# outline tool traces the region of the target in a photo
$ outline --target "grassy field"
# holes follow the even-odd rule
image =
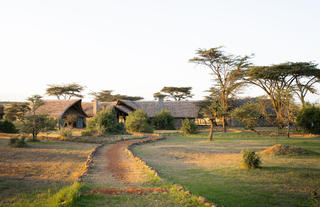
[[[116,187],[128,188],[125,185],[121,186],[111,184],[107,185],[104,184],[96,185],[84,182],[79,184],[76,180],[83,171],[85,167],[85,163],[88,155],[97,144],[55,141],[28,142],[27,148],[12,148],[8,146],[9,138],[3,135],[0,139],[0,206],[27,207],[40,206],[47,207],[56,206],[99,207],[104,206],[112,207],[123,206],[134,207],[147,206],[170,207],[192,207],[197,206],[202,207],[206,206],[195,197],[180,191],[174,186],[162,181],[146,169],[145,172],[148,177],[148,181],[136,187],[146,187],[166,189],[167,192],[161,193],[149,193],[145,195],[133,194],[125,193],[120,195],[86,194],[86,192],[96,189]],[[125,136],[116,139],[111,142],[134,138]]]
[[[75,182],[84,169],[86,160],[88,155],[91,151],[97,145],[91,144],[64,142],[29,142],[27,148],[12,148],[8,146],[8,139],[0,139],[0,206],[36,206],[49,198],[64,187],[69,185]]]
[[[310,192],[315,189],[320,187],[320,138],[315,137],[303,138],[288,138],[255,134],[246,132],[239,133],[233,132],[224,133],[216,132],[213,142],[207,142],[207,133],[187,137],[179,135],[170,135],[166,140],[139,146],[135,146],[134,152],[151,166],[159,172],[160,176],[170,183],[176,183],[184,186],[194,194],[204,196],[210,201],[226,207],[241,206],[313,206],[310,196]],[[240,164],[241,160],[241,150],[248,149],[256,151],[261,151],[276,144],[282,144],[301,147],[311,153],[307,155],[285,156],[273,156],[261,155],[262,159],[262,168],[253,170],[242,169]]]

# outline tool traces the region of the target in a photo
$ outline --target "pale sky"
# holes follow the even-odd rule
[[[1,0],[0,8],[0,101],[21,101],[34,94],[44,95],[47,84],[78,83],[86,86],[86,94],[91,91],[113,90],[117,93],[135,96],[142,96],[147,100],[153,100],[153,94],[165,86],[193,86],[194,99],[201,99],[212,83],[210,71],[188,62],[198,48],[209,48],[224,45],[225,51],[238,55],[256,54],[252,60],[255,65],[268,65],[291,61],[313,61],[320,64],[320,26],[320,1],[314,0],[210,0],[133,0],[96,0],[92,1],[66,0]],[[258,89],[247,89],[241,96],[254,96],[263,94]],[[308,97],[311,102],[319,102],[320,94]],[[88,94],[85,99],[90,100]]]

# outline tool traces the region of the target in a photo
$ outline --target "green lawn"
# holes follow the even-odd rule
[[[226,207],[240,206],[313,206],[310,196],[310,192],[315,189],[320,187],[320,138],[296,138],[272,137],[264,135],[258,135],[250,133],[226,133],[216,132],[212,143],[207,141],[207,134],[203,133],[187,137],[180,135],[171,135],[165,140],[144,145],[137,146],[133,149],[135,153],[155,169],[159,172],[160,176],[171,183],[177,183],[184,186],[194,194],[204,196],[210,201]],[[279,157],[262,155],[262,169],[248,170],[240,168],[241,155],[240,152],[244,149],[248,149],[256,151],[261,151],[276,144],[283,144],[287,145],[298,146],[311,152],[309,155],[289,156],[281,156]]]

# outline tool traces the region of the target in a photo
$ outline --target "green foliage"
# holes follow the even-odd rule
[[[7,133],[16,133],[17,131],[15,125],[11,122],[7,120],[3,120],[5,121],[0,121],[0,132]]]
[[[30,116],[26,116],[23,121],[22,124],[20,131],[24,133],[32,134],[32,139],[34,142],[37,138],[37,136],[41,131],[45,131],[49,127],[51,123],[49,122],[48,121],[48,116],[46,115],[32,115]]]
[[[155,129],[162,130],[170,130],[174,129],[174,119],[170,112],[166,110],[162,110],[162,111],[156,114],[152,119],[152,123]]]
[[[14,137],[10,138],[9,143],[9,144],[11,147],[22,148],[27,146],[26,142],[25,141],[25,136],[21,136],[23,137],[18,138],[20,137]]]
[[[14,103],[7,105],[4,109],[4,119],[8,120],[9,121],[21,121],[25,115],[26,113],[30,111],[30,108],[28,103]]]
[[[64,127],[59,130],[59,135],[60,133],[61,138],[71,138],[72,136],[72,129],[68,127]]]
[[[163,87],[160,92],[165,93],[163,94],[159,93],[159,92],[154,94],[155,99],[157,96],[158,98],[161,97],[166,96],[171,98],[176,101],[179,101],[184,100],[188,98],[192,98],[193,95],[191,93],[192,87]]]
[[[38,95],[33,95],[30,97],[26,99],[29,101],[29,105],[32,113],[35,114],[35,111],[41,106],[45,104],[43,100],[42,101],[42,96]]]
[[[253,151],[247,150],[243,150],[245,151],[241,151],[242,155],[242,167],[245,168],[252,169],[256,168],[260,168],[261,162],[259,155],[258,155]]]
[[[317,108],[313,106],[312,107],[308,107],[301,109],[298,113],[296,123],[298,127],[299,127],[306,132],[316,134],[320,134],[320,108]]]
[[[197,126],[194,122],[193,120],[186,119],[182,121],[182,125],[180,129],[184,134],[184,135],[195,134],[197,133]]]
[[[143,99],[143,97],[137,96],[130,96],[118,94],[113,95],[112,92],[114,91],[110,90],[103,90],[99,92],[93,92],[89,94],[95,97],[94,98],[100,101],[105,102],[109,102],[116,101],[120,99],[135,101]]]
[[[144,132],[149,133],[153,132],[152,126],[150,125],[148,116],[147,115],[143,110],[137,110],[127,116],[125,124],[127,131],[132,132]]]
[[[101,134],[120,134],[124,133],[124,128],[123,124],[118,122],[117,115],[114,109],[107,108],[107,109],[101,111],[96,114],[93,118],[89,120],[87,127],[87,129],[92,130],[90,131],[95,131]]]
[[[60,101],[60,97],[62,97],[66,100],[71,98],[72,97],[77,97],[82,98],[81,92],[84,90],[84,87],[76,83],[70,83],[72,84],[52,85],[47,85],[50,86],[46,89],[46,93],[50,96],[56,96]]]
[[[250,102],[249,102],[233,110],[232,114],[230,115],[243,123],[245,128],[248,129],[255,131],[254,129],[257,125],[258,118],[259,119],[262,115],[260,112],[260,108],[258,103]]]

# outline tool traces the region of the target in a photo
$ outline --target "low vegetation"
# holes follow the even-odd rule
[[[96,132],[100,135],[105,134],[123,134],[124,132],[124,126],[123,124],[118,122],[117,116],[115,111],[114,109],[110,109],[108,108],[97,113],[94,117],[89,120],[87,127],[88,130],[92,132]]]
[[[261,161],[259,155],[258,155],[253,151],[247,150],[243,150],[242,152],[241,150],[242,156],[242,168],[252,169],[257,168],[261,168]]]
[[[310,133],[316,134],[320,134],[320,108],[318,108],[313,106],[311,107],[306,107],[302,109],[301,110],[298,114],[297,117],[297,126],[299,127],[304,131]]]
[[[5,121],[0,121],[0,132],[5,133],[16,133],[17,131],[15,125],[11,122],[7,120],[3,120]]]
[[[67,139],[72,137],[72,129],[68,127],[64,127],[60,129],[59,132],[60,135],[62,139]]]
[[[156,114],[152,119],[152,123],[155,129],[158,130],[173,130],[174,128],[174,119],[170,112],[166,110],[162,110],[162,111]]]
[[[125,127],[128,132],[144,132],[149,133],[153,132],[153,129],[150,123],[149,123],[150,121],[147,115],[144,111],[140,110],[137,110],[127,116],[125,124]]]
[[[180,129],[184,135],[196,134],[197,132],[197,126],[193,120],[186,119],[182,121],[182,125]]]

